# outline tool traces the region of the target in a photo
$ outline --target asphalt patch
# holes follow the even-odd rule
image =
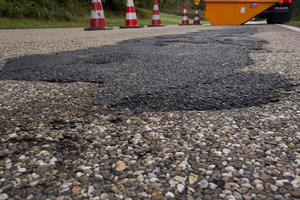
[[[242,26],[228,29],[203,31],[180,35],[171,35],[145,39],[134,39],[121,42],[117,45],[44,55],[35,55],[10,59],[0,73],[0,79],[7,79],[37,81],[72,82],[77,81],[102,83],[102,88],[97,94],[93,94],[95,98],[95,104],[100,104],[109,107],[127,108],[135,110],[143,110],[147,109],[163,111],[223,109],[238,108],[258,105],[278,101],[279,96],[275,89],[290,87],[289,81],[274,74],[240,73],[236,73],[235,70],[254,63],[249,56],[249,52],[266,52],[261,46],[266,42],[251,36],[256,32],[256,28]]]

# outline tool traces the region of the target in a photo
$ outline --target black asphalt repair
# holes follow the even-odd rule
[[[252,36],[257,30],[252,27],[240,26],[240,27],[203,31],[180,35],[171,35],[145,39],[134,39],[121,42],[118,45],[64,52],[53,54],[28,56],[10,59],[0,73],[0,79],[5,80],[49,81],[54,82],[72,82],[76,81],[101,83],[98,93],[92,94],[95,98],[95,104],[104,105],[108,107],[127,108],[135,110],[156,110],[160,111],[193,110],[224,109],[247,107],[278,101],[279,95],[276,89],[290,87],[289,81],[274,74],[238,73],[234,71],[254,63],[249,56],[249,52],[267,51],[261,47],[266,42]]]

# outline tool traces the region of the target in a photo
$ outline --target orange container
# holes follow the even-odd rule
[[[204,0],[205,3],[204,14],[208,21],[213,25],[240,25],[246,22],[267,9],[280,1],[281,0]]]

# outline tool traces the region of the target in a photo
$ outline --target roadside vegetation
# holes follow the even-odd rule
[[[0,0],[0,29],[11,28],[47,28],[70,27],[90,27],[90,14],[91,0]],[[186,1],[182,0],[158,0],[162,24],[177,24],[181,23],[182,17],[183,3],[186,2],[187,4],[190,21],[192,24],[195,10],[194,0],[190,0]],[[106,21],[108,26],[120,26],[125,24],[126,8],[126,0],[102,0]],[[151,23],[152,16],[153,0],[135,0],[135,6],[139,24],[147,25]],[[200,20],[203,21],[205,19],[202,11],[204,6],[200,4]]]
[[[0,29],[27,28],[40,28],[89,27],[90,25],[90,16],[91,0],[0,0]],[[187,5],[190,23],[193,23],[195,9],[194,0],[158,0],[160,12],[161,20],[163,24],[181,24],[183,7],[183,3],[187,3]],[[102,0],[106,21],[108,26],[121,26],[125,25],[126,7],[126,0]],[[147,25],[151,24],[152,14],[153,0],[134,0],[139,24]],[[291,20],[290,25],[296,26],[300,27],[300,0],[294,0]],[[200,19],[201,23],[207,23],[203,13],[203,0],[202,0],[199,6],[200,12]]]
[[[287,24],[290,25],[300,27],[300,0],[294,0],[293,2],[292,13],[291,18],[291,22]]]

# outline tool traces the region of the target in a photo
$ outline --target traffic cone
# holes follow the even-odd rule
[[[152,21],[152,25],[148,25],[148,27],[157,27],[164,26],[166,25],[162,25],[161,22],[160,17],[158,4],[157,0],[154,0],[153,11]]]
[[[189,25],[188,15],[187,11],[186,4],[184,4],[183,17],[182,24],[178,24],[181,25]]]
[[[111,30],[114,28],[111,28],[107,27],[105,19],[104,12],[102,6],[101,0],[92,0],[91,20],[91,23],[90,28],[85,28],[84,30],[88,31],[95,30]]]
[[[194,20],[194,25],[200,25],[200,21],[199,14],[198,6],[196,6],[196,8]]]
[[[145,26],[141,25],[138,25],[137,18],[134,5],[133,0],[127,0],[126,18],[126,25],[124,26],[119,27],[122,28],[141,28]]]

